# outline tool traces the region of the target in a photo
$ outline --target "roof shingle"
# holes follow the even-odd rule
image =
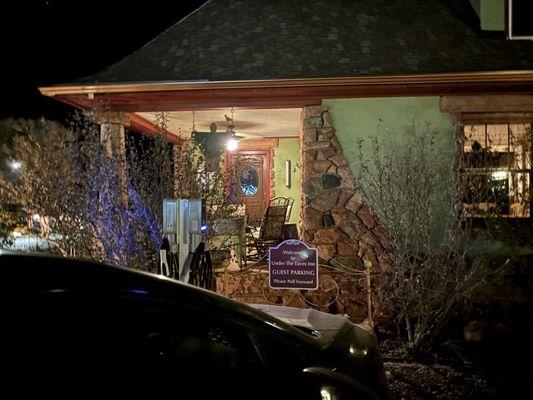
[[[146,45],[117,63],[94,75],[80,79],[78,83],[100,83],[207,80],[213,81],[332,77],[513,70],[533,69],[533,42],[507,40],[483,33],[466,0],[241,0],[212,0],[194,13],[165,31]]]

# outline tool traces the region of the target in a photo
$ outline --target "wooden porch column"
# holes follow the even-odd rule
[[[98,115],[98,122],[100,125],[100,137],[101,143],[105,145],[108,156],[116,156],[125,160],[125,126],[130,124],[126,115],[121,112],[105,112]]]
[[[104,145],[107,155],[117,162],[119,180],[119,184],[123,192],[126,200],[127,199],[126,176],[126,156],[125,133],[125,126],[129,125],[129,121],[126,115],[121,112],[104,112],[98,114],[98,122],[100,125],[100,142]]]

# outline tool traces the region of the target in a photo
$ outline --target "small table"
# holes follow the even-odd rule
[[[245,261],[245,252],[246,216],[234,216],[232,217],[222,218],[214,222],[212,230],[214,234],[209,241],[209,246],[210,250],[227,250],[234,251],[240,269]]]

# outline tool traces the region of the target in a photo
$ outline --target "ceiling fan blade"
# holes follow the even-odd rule
[[[260,134],[256,133],[240,132],[235,134],[235,137],[240,138],[260,138],[265,137]]]
[[[234,122],[235,128],[242,129],[247,129],[259,127],[264,125],[265,124],[261,121],[262,122],[247,121],[243,121],[235,120]],[[225,130],[227,125],[226,121],[225,121],[215,120],[217,121],[213,121],[217,126],[219,131],[220,130]]]

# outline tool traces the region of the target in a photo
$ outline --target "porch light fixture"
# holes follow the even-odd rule
[[[229,151],[234,151],[238,149],[238,146],[239,144],[238,140],[234,138],[231,138],[227,141],[226,148]]]
[[[207,171],[214,171],[218,170],[220,157],[227,148],[231,140],[235,140],[233,132],[212,133],[214,132],[201,132],[193,131],[192,133],[194,141],[200,148],[206,157],[207,167]]]
[[[238,148],[239,143],[237,139],[235,138],[235,134],[234,127],[235,129],[234,116],[234,109],[232,106],[231,111],[231,115],[229,118],[226,114],[225,116],[226,124],[227,125],[226,129],[226,133],[231,135],[229,139],[226,144],[226,150],[232,152],[232,151],[236,151]]]

